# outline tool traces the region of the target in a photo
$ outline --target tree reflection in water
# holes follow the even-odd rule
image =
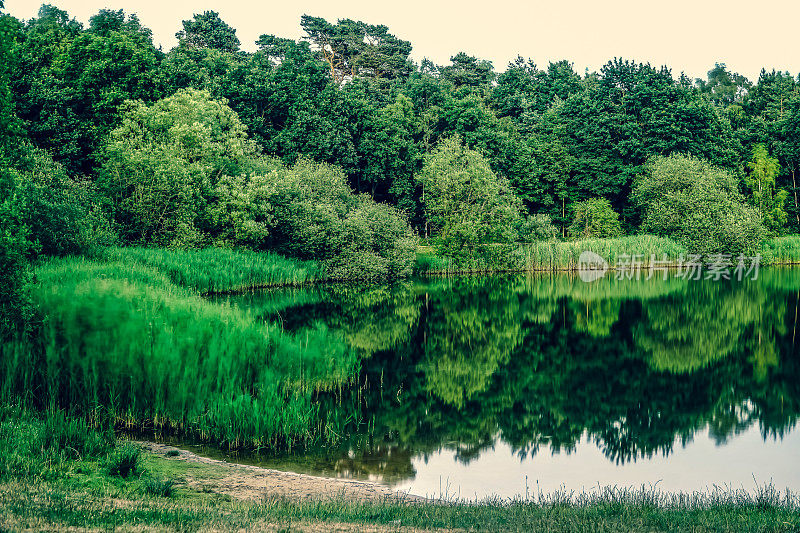
[[[796,347],[800,270],[765,270],[757,281],[616,280],[611,277],[587,284],[572,276],[475,277],[425,280],[392,286],[363,287],[339,285],[229,297],[234,304],[249,308],[290,330],[324,326],[340,332],[341,341],[361,355],[361,373],[348,388],[318,394],[321,413],[334,445],[304,452],[341,474],[395,481],[414,477],[413,460],[449,448],[466,464],[501,439],[522,458],[536,454],[544,444],[553,450],[570,452],[583,437],[593,440],[611,462],[624,463],[671,452],[676,442],[685,444],[706,427],[719,445],[757,423],[763,438],[780,438],[794,427],[800,412],[800,364]]]

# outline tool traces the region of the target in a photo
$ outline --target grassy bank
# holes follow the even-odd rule
[[[636,256],[636,264],[641,268],[648,268],[653,261],[677,264],[681,258],[688,258],[689,250],[670,239],[648,235],[635,235],[618,238],[565,241],[556,240],[504,245],[488,245],[472,252],[465,253],[457,259],[440,256],[432,246],[419,247],[414,273],[421,274],[453,274],[475,272],[510,271],[577,271],[580,254],[585,251],[592,251],[607,261],[612,269],[619,263],[631,264],[631,257]],[[764,242],[760,251],[762,265],[777,265],[800,264],[800,236],[793,235],[773,238]]]
[[[294,286],[321,280],[324,276],[321,268],[314,262],[287,258],[276,254],[218,248],[210,248],[199,250],[173,250],[154,248],[109,248],[100,253],[100,258],[106,261],[126,263],[134,262],[154,269],[168,277],[175,284],[203,293],[238,291],[264,287],[287,286]]]
[[[180,268],[183,253],[160,251],[110,251],[111,261],[74,258],[51,261],[38,267],[30,294],[40,320],[27,338],[3,344],[0,362],[0,396],[7,402],[19,401],[42,410],[55,405],[96,424],[109,419],[114,425],[143,430],[175,431],[232,447],[290,446],[298,442],[326,438],[325,427],[320,427],[312,397],[315,391],[330,389],[351,379],[358,371],[358,358],[337,335],[320,326],[294,336],[231,306],[212,303],[199,295],[198,290],[239,288],[247,268],[216,272],[215,265],[225,270],[227,262],[202,261],[206,257],[230,258],[227,252],[203,253]],[[267,278],[268,268],[259,271],[259,283]]]
[[[585,493],[537,494],[531,501],[490,499],[478,502],[415,503],[392,500],[358,502],[339,494],[302,500],[290,500],[270,495],[267,487],[263,499],[239,500],[213,490],[213,481],[224,475],[218,468],[145,453],[133,444],[117,441],[108,430],[96,430],[55,410],[35,415],[15,407],[2,407],[0,413],[0,528],[10,530],[32,529],[65,530],[72,528],[103,529],[113,528],[179,531],[216,530],[261,530],[298,531],[335,529],[339,531],[396,531],[414,527],[485,531],[761,531],[796,531],[800,526],[800,500],[796,494],[778,492],[768,485],[754,492],[718,490],[704,493],[673,494],[647,489],[604,488]]]

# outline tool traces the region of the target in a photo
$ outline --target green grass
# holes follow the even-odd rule
[[[240,501],[202,487],[231,473],[228,468],[167,458],[140,451],[133,443],[117,442],[107,430],[97,430],[55,409],[36,414],[17,407],[1,406],[0,417],[0,530],[65,530],[71,528],[107,529],[111,528],[180,531],[213,530],[293,530],[293,526],[315,524],[322,531],[329,525],[356,531],[369,526],[387,526],[389,531],[406,527],[493,531],[755,531],[797,531],[800,526],[800,499],[796,493],[778,491],[769,484],[750,491],[718,489],[695,493],[669,493],[650,488],[605,487],[585,492],[534,493],[525,499],[443,500],[423,503],[393,499],[368,502],[353,501],[338,493],[315,499],[293,499],[266,497],[260,501]],[[125,476],[108,468],[109,464],[136,464]]]
[[[312,397],[315,391],[331,389],[350,380],[358,372],[358,357],[339,336],[321,325],[292,336],[240,309],[207,301],[193,290],[174,284],[169,275],[136,261],[101,262],[84,259],[61,259],[38,266],[31,296],[41,318],[32,341],[8,342],[0,348],[0,397],[8,402],[21,401],[41,409],[51,406],[67,409],[94,423],[105,419],[132,430],[174,431],[229,447],[291,446],[299,442],[326,438],[325,428],[320,427]]]
[[[577,270],[580,254],[585,251],[592,251],[607,261],[612,268],[619,262],[630,262],[633,255],[637,256],[636,260],[644,266],[650,265],[651,260],[677,262],[680,256],[688,253],[684,247],[669,239],[650,235],[636,235],[624,237],[607,239],[594,239],[571,241],[546,241],[523,245],[524,270]]]
[[[789,235],[791,236],[776,237],[767,241],[762,245],[761,252],[763,264],[796,264],[800,263],[800,235]]]
[[[322,269],[314,262],[297,260],[270,253],[255,252],[243,250],[239,251],[220,248],[208,248],[201,250],[175,250],[155,248],[109,248],[100,253],[101,258],[109,262],[136,263],[153,268],[166,276],[175,284],[203,293],[226,292],[247,290],[255,288],[300,285],[324,279]]]
[[[648,267],[652,259],[677,263],[680,256],[687,254],[686,248],[669,239],[650,235],[636,235],[618,238],[577,240],[573,241],[559,241],[555,240],[503,245],[488,245],[475,252],[458,259],[453,259],[439,256],[430,246],[418,250],[415,272],[419,274],[430,273],[453,273],[499,271],[562,271],[577,270],[579,258],[582,252],[589,251],[595,252],[607,261],[612,268],[620,261],[625,260],[629,263],[635,254],[637,264],[643,267]]]

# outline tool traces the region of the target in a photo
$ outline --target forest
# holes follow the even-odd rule
[[[460,52],[445,65],[410,60],[411,43],[390,33],[387,26],[303,16],[299,22],[306,35],[299,41],[264,34],[255,53],[243,52],[236,31],[211,10],[181,22],[177,46],[167,52],[154,45],[151,31],[122,10],[100,10],[85,26],[54,6],[42,5],[37,18],[25,21],[3,15],[0,77],[3,273],[24,259],[82,253],[109,244],[200,248],[211,246],[268,251],[325,264],[333,278],[400,278],[410,273],[419,241],[436,246],[440,256],[473,258],[489,245],[647,233],[675,240],[695,252],[755,253],[766,238],[800,231],[797,178],[800,167],[800,80],[789,73],[763,70],[754,82],[717,63],[703,80],[623,58],[613,58],[597,72],[577,73],[567,59],[540,66],[520,56],[499,73],[490,62]]]

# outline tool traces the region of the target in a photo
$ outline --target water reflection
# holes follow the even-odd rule
[[[602,454],[609,466],[664,459],[699,435],[716,445],[725,445],[744,432],[757,432],[759,442],[780,441],[792,430],[800,412],[800,366],[796,347],[800,270],[768,270],[757,281],[618,280],[608,278],[588,284],[571,275],[438,279],[374,288],[341,285],[225,297],[288,330],[300,331],[322,324],[340,333],[340,341],[361,354],[361,373],[349,388],[318,394],[328,434],[337,437],[337,445],[292,456],[293,469],[403,483],[414,479],[420,466],[450,456],[463,466],[506,450],[524,464],[540,454],[568,453],[587,443]],[[782,448],[769,451],[778,462],[798,459],[780,456]],[[767,480],[773,472],[752,472]]]

